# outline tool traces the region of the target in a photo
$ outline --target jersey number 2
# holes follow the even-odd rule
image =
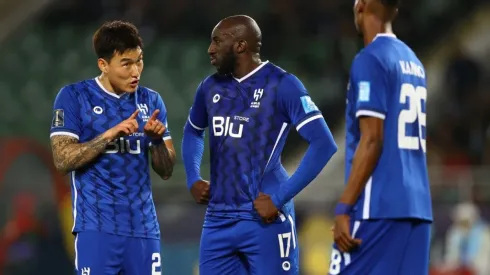
[[[152,275],[161,275],[162,273],[162,272],[158,270],[161,269],[161,258],[160,253],[156,252],[152,254]]]
[[[422,128],[426,126],[426,115],[423,110],[427,99],[427,91],[425,87],[419,86],[415,87],[411,84],[405,83],[401,86],[400,97],[400,103],[404,104],[408,103],[409,108],[401,111],[398,118],[398,146],[400,149],[415,150],[419,150],[421,146],[423,152],[426,152],[426,140],[423,136]],[[418,122],[417,128],[418,136],[410,136],[406,134],[406,125],[413,125],[417,120]]]

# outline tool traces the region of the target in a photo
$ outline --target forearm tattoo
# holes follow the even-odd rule
[[[162,144],[151,146],[150,153],[151,151],[152,166],[155,172],[159,175],[164,179],[170,178],[173,172],[174,161],[175,157],[172,151],[168,149],[165,143]]]
[[[65,174],[80,168],[91,162],[104,151],[110,141],[104,139],[101,135],[86,143],[79,143],[77,139],[72,137],[59,135],[51,137],[51,141],[54,163],[57,170]]]

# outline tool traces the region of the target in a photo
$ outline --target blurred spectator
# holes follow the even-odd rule
[[[475,275],[486,275],[490,274],[490,263],[489,259],[490,251],[490,229],[487,223],[481,218],[478,210],[473,203],[461,203],[454,208],[453,219],[453,223],[448,232],[446,239],[446,248],[445,265],[449,268],[467,268],[474,271]]]

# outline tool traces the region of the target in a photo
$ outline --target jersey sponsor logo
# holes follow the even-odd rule
[[[54,110],[53,114],[52,127],[63,127],[64,125],[64,110],[62,109],[58,109]]]
[[[254,97],[254,101],[252,102],[251,103],[250,107],[253,108],[259,108],[260,106],[260,102],[258,101],[262,98],[264,89],[255,89],[253,99]]]
[[[318,108],[312,100],[310,96],[303,96],[300,98],[302,105],[303,109],[306,114],[319,110]]]
[[[93,112],[99,115],[103,113],[103,111],[102,107],[98,106],[96,106],[93,108]]]
[[[239,123],[237,128],[236,124],[238,123],[230,122],[230,117],[213,116],[212,120],[213,134],[218,137],[221,136],[229,136],[235,138],[241,138],[243,133],[243,125]],[[244,117],[239,117],[242,118]]]
[[[366,81],[360,81],[358,84],[358,91],[359,89],[358,100],[360,102],[369,102],[370,98],[370,82]]]
[[[140,140],[134,140],[132,141],[123,137],[114,140],[107,145],[105,152],[107,154],[115,154],[119,153],[122,154],[127,153],[131,154],[136,155],[141,153],[141,145]]]

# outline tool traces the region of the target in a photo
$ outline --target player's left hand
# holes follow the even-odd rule
[[[160,112],[159,108],[153,112],[153,113],[149,119],[144,127],[144,133],[151,139],[161,139],[166,130],[166,129],[165,125],[157,119],[157,117]]]
[[[266,223],[270,223],[272,222],[278,217],[279,211],[274,204],[270,196],[264,193],[260,192],[259,191],[259,196],[255,199],[254,204],[254,208]]]
[[[350,228],[350,217],[347,215],[337,215],[335,218],[335,224],[333,228],[334,234],[334,240],[338,248],[343,252],[349,252],[354,249],[361,245],[361,239],[356,239],[351,237]]]

